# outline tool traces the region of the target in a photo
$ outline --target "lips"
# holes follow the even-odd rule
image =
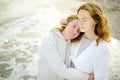
[[[83,28],[85,27],[81,27],[79,28]]]
[[[74,37],[74,35],[71,31],[70,33],[71,37]]]

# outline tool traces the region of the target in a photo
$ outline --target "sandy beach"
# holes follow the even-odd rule
[[[51,1],[45,0],[0,0],[0,80],[37,80],[37,74],[38,56],[40,45],[39,47],[40,43],[41,36],[42,36],[48,32],[53,26],[59,26],[59,22],[62,18],[66,18],[69,14],[75,13],[78,7],[87,0],[49,0]],[[109,49],[111,54],[110,64],[109,65],[109,69],[108,80],[120,80],[120,53],[120,27],[120,18],[119,20],[120,14],[120,0],[113,0],[115,1],[109,0],[97,0],[98,2],[102,7],[104,12],[108,18],[109,21],[111,26],[111,41],[109,45]]]

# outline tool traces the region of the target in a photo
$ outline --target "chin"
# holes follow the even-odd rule
[[[86,32],[84,30],[80,30],[80,32]]]

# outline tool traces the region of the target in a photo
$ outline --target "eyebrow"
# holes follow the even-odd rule
[[[81,19],[89,19],[87,17],[83,17]],[[80,18],[77,19],[79,20]]]

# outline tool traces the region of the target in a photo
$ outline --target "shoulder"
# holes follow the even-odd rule
[[[99,48],[107,50],[108,49],[108,45],[109,43],[104,41],[100,41],[99,45],[98,46]]]
[[[50,32],[48,33],[43,36],[42,35],[41,42],[42,43],[46,43],[46,44],[51,42],[55,42],[55,38],[56,40],[55,35],[56,35],[55,32]]]
[[[106,41],[101,41],[98,46],[99,52],[100,54],[99,55],[109,56],[110,54],[108,46],[109,43],[105,42]]]

